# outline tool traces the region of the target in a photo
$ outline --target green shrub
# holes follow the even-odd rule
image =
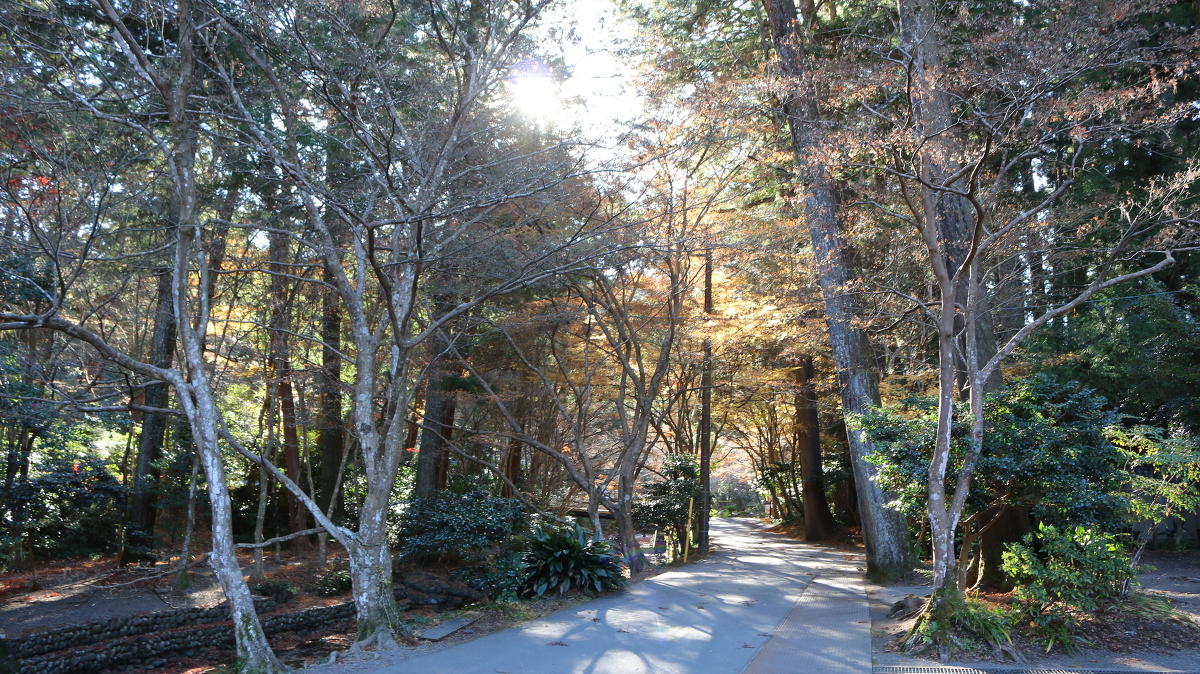
[[[352,582],[350,576],[346,570],[332,569],[316,576],[313,584],[311,590],[323,596],[329,597],[344,594],[352,589]]]
[[[526,558],[530,573],[522,588],[522,594],[528,597],[541,596],[548,590],[557,588],[560,595],[573,586],[598,593],[624,587],[625,583],[618,560],[605,542],[591,542],[586,532],[576,524],[573,529],[563,528],[538,531]]]
[[[495,555],[482,564],[461,570],[458,575],[467,585],[487,592],[490,599],[497,601],[515,600],[520,588],[530,573],[525,558],[525,553],[510,551]]]
[[[659,530],[670,535],[678,554],[682,554],[682,545],[687,536],[688,524],[689,502],[695,516],[695,506],[702,495],[695,458],[688,455],[671,455],[665,460],[662,470],[663,479],[643,486],[641,499],[633,505],[632,516],[636,527],[643,532]]]
[[[1092,613],[1118,600],[1125,581],[1134,579],[1136,573],[1116,535],[1080,526],[1061,529],[1044,523],[1039,526],[1036,541],[1032,535],[1025,536],[1023,542],[1009,545],[1003,555],[1003,570],[1020,585],[1013,595],[1049,651],[1057,641],[1070,653],[1076,640],[1072,637],[1078,614]]]
[[[525,531],[527,521],[523,505],[519,500],[497,497],[478,490],[470,490],[463,493],[443,492],[432,498],[414,499],[399,521],[396,532],[398,556],[401,562],[451,562],[482,563],[488,556],[504,553],[515,536]]]
[[[11,533],[26,538],[35,555],[42,558],[57,559],[115,551],[119,539],[120,506],[126,494],[126,490],[101,459],[79,453],[65,453],[61,455],[39,457],[31,477],[14,479],[9,496],[9,512],[4,523]]]
[[[296,596],[296,587],[286,580],[280,579],[264,579],[252,584],[251,589],[253,593],[262,596],[271,597],[278,604],[286,603]]]
[[[1041,374],[1011,382],[985,399],[984,412],[988,430],[971,487],[966,516],[1005,505],[1027,509],[1034,518],[1061,526],[1081,525],[1114,529],[1122,525],[1130,504],[1124,489],[1130,474],[1121,468],[1127,461],[1108,436],[1108,428],[1121,420],[1102,396],[1073,382],[1061,383]],[[880,484],[897,496],[891,506],[918,520],[926,516],[929,466],[936,441],[938,411],[935,397],[913,397],[898,406],[873,408],[855,418],[855,425],[865,430],[877,450],[867,459],[878,466]],[[952,460],[956,466],[962,461],[970,442],[971,413],[965,403],[958,405],[952,427]]]
[[[956,633],[951,636],[952,651],[957,651],[968,657],[975,655],[974,651],[981,644],[991,649],[999,661],[1006,656],[1018,661],[1022,660],[1012,644],[1011,630],[1020,617],[1015,610],[1002,606],[991,606],[973,597],[963,597],[963,603],[949,612],[950,629]],[[931,616],[929,620],[920,620],[906,639],[905,650],[910,654],[916,654],[937,646],[939,629],[938,619]]]

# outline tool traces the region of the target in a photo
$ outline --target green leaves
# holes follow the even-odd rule
[[[482,491],[472,490],[459,494],[444,492],[430,499],[414,499],[399,521],[397,534],[400,560],[421,562],[431,560],[476,562],[508,545],[514,536],[524,531],[526,519],[524,508],[520,501],[492,496]]]
[[[662,470],[663,480],[650,483],[643,487],[641,499],[633,507],[632,516],[638,529],[644,531],[662,530],[671,532],[677,543],[685,540],[688,521],[689,501],[694,499],[697,504],[701,496],[701,491],[695,459],[689,455],[671,455],[666,458]]]
[[[330,570],[317,575],[310,589],[320,595],[328,597],[344,594],[352,589],[352,579],[347,571],[339,569],[330,569]]]
[[[1109,429],[1120,420],[1104,398],[1074,382],[1060,383],[1044,373],[1013,382],[987,398],[985,406],[986,429],[983,454],[980,458],[968,507],[968,515],[1001,503],[1028,508],[1034,517],[1057,524],[1117,526],[1130,507],[1130,499],[1123,487],[1130,475],[1122,468],[1126,461],[1109,436]],[[929,399],[917,399],[898,407],[871,410],[855,419],[858,426],[866,430],[878,450],[868,459],[880,466],[880,482],[898,498],[892,506],[913,517],[924,517],[929,462],[934,444],[937,411],[929,406]],[[967,447],[970,415],[963,405],[956,415],[953,426],[952,457],[959,463]],[[948,473],[947,490],[952,491],[955,472]]]
[[[530,575],[522,587],[522,594],[527,597],[540,596],[551,589],[557,589],[560,595],[574,586],[597,594],[624,587],[625,580],[621,572],[619,561],[605,542],[590,542],[586,532],[576,523],[573,529],[563,528],[538,531],[526,557]]]
[[[1003,555],[1003,567],[1005,572],[1022,584],[1013,594],[1048,650],[1057,642],[1070,652],[1076,641],[1071,635],[1079,613],[1092,613],[1116,601],[1125,582],[1134,578],[1136,573],[1116,535],[1081,526],[1059,528],[1042,523],[1037,531],[1036,543],[1033,535],[1027,535],[1021,543],[1010,545]]]

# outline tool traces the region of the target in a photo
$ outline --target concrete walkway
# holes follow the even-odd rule
[[[755,519],[713,519],[712,536],[717,552],[702,560],[642,582],[633,587],[526,624],[375,671],[380,674],[871,674],[870,629],[866,596],[861,583],[862,556],[802,544],[765,531]]]

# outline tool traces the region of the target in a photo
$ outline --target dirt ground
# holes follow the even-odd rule
[[[223,600],[223,594],[211,571],[204,567],[195,567],[189,571],[192,583],[187,597],[180,598],[170,595],[171,575],[162,575],[167,569],[164,564],[156,568],[134,568],[120,572],[113,569],[113,559],[101,559],[39,567],[36,574],[25,573],[0,575],[0,632],[12,638],[28,631],[177,608],[215,605]],[[35,579],[39,589],[31,590]]]
[[[1065,669],[1165,671],[1200,671],[1200,628],[1156,620],[1122,618],[1095,621],[1084,625],[1079,633],[1095,645],[1080,647],[1072,657],[1057,646],[1047,653],[1038,645],[1019,638],[1015,640],[1020,652],[1030,660],[1030,668]],[[1173,608],[1200,624],[1200,551],[1184,552],[1146,552],[1142,563],[1155,568],[1139,575],[1142,593],[1169,599]],[[929,582],[868,587],[871,608],[874,664],[900,666],[939,666],[934,657],[911,657],[897,652],[893,644],[912,622],[886,618],[893,603],[908,594],[923,596],[929,592]],[[1014,665],[1013,661],[999,662],[993,659],[964,659],[945,664],[964,666],[981,666]]]
[[[32,631],[184,607],[217,605],[224,597],[211,571],[199,565],[190,571],[193,581],[187,596],[181,599],[170,594],[171,576],[164,563],[157,568],[114,569],[111,558],[40,566],[36,574],[7,574],[0,577],[0,632],[12,639]],[[379,667],[452,646],[583,602],[590,598],[574,589],[564,595],[506,604],[485,604],[447,611],[424,606],[402,612],[402,618],[413,633],[421,633],[460,615],[480,616],[473,624],[437,642],[417,641],[412,646],[381,652],[371,646],[359,653],[339,656],[338,672],[349,674],[372,671]],[[355,625],[350,619],[311,630],[271,635],[272,648],[287,665],[311,667],[328,660],[331,651],[345,652],[354,643]],[[271,559],[264,566],[268,578],[286,579],[301,592],[271,613],[292,611],[351,600],[349,594],[329,598],[303,591],[319,569],[314,561],[301,561],[285,553],[280,560]],[[202,674],[221,671],[233,658],[234,651],[212,647],[192,657],[175,657],[159,666],[138,668],[143,674]],[[636,582],[665,570],[654,565],[631,581]],[[249,556],[242,567],[248,575],[252,569]],[[336,565],[340,560],[332,555],[331,562]],[[35,578],[38,589],[31,589]]]

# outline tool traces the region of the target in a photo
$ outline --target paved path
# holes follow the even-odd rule
[[[700,561],[642,582],[633,587],[526,624],[378,670],[374,674],[846,674],[871,674],[870,629],[866,597],[861,582],[862,556],[801,544],[768,532],[754,519],[713,519],[712,536],[718,551]]]

